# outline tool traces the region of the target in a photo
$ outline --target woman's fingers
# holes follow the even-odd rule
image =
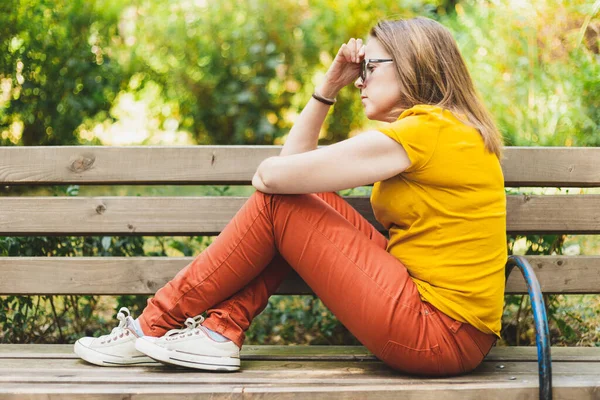
[[[338,54],[342,54],[346,62],[351,63],[359,63],[361,60],[361,55],[364,55],[364,47],[362,39],[351,38],[348,42],[342,45]]]
[[[355,46],[355,42],[354,38],[351,38],[345,46],[345,49],[344,54],[346,62],[350,63],[353,62],[353,51]]]
[[[350,59],[350,48],[348,44],[344,43],[341,47],[339,53],[343,58],[345,62],[351,62]]]
[[[365,52],[365,46],[363,43],[362,39],[351,38],[347,43],[342,44],[338,52],[338,55],[344,58],[347,63],[357,63],[361,62]]]
[[[344,86],[355,80],[359,72],[359,68],[357,64],[363,60],[365,52],[365,47],[361,39],[350,38],[347,43],[343,43],[340,47],[331,66],[326,75],[331,81]]]
[[[360,38],[356,40],[355,45],[354,62],[357,63],[360,61],[360,51],[363,45],[362,40]]]

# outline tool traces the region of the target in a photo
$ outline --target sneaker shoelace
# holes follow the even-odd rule
[[[129,318],[131,314],[127,307],[121,307],[117,314],[117,318],[119,321],[119,325],[112,329],[111,333],[106,335],[100,336],[101,344],[109,343],[125,336],[129,336],[130,332],[127,328],[127,318]]]
[[[199,327],[205,319],[200,315],[197,316],[192,318],[187,318],[185,322],[186,327],[181,329],[173,329],[167,332],[163,337],[167,340],[172,340],[185,337],[186,336],[199,335],[200,331]]]

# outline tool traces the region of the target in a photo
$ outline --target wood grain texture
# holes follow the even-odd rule
[[[505,185],[513,187],[528,186],[591,187],[600,185],[600,148],[536,147],[507,147],[502,165],[505,178]]]
[[[77,359],[46,359],[42,362],[37,359],[0,359],[0,398],[53,399],[87,399],[178,398],[301,399],[374,399],[433,399],[441,395],[448,399],[478,399],[537,398],[537,362],[484,362],[470,374],[448,378],[433,378],[413,377],[392,370],[379,361],[288,361],[242,360],[242,371],[235,373],[215,373],[165,367],[141,368],[137,367],[119,368],[93,366]],[[600,362],[574,362],[553,362],[553,375],[554,399],[595,399],[600,381]]]
[[[363,346],[309,345],[245,345],[241,350],[241,360],[290,361],[377,361],[376,357]],[[0,344],[0,359],[75,359],[79,358],[73,353],[73,345],[67,344]],[[537,362],[537,348],[533,346],[495,346],[485,358],[486,362]],[[600,347],[559,347],[555,346],[550,348],[553,362],[593,362],[600,363]]]
[[[46,184],[67,183],[90,184],[248,184],[261,161],[269,157],[278,155],[282,146],[229,146],[58,146],[6,147],[0,148],[0,182],[4,184]]]
[[[153,294],[193,260],[194,257],[9,257],[0,257],[0,294],[95,294],[99,295],[120,294]],[[544,293],[600,293],[600,256],[540,256],[527,258],[533,266]],[[312,290],[305,284],[297,274],[293,273],[278,289],[278,294],[313,294]],[[512,272],[507,283],[506,293],[527,293],[527,288],[519,270],[515,268]]]
[[[0,183],[5,185],[70,183],[89,184],[249,184],[254,173],[262,160],[280,153],[282,146],[100,146],[0,147]],[[600,148],[530,147],[507,147],[502,164],[506,186],[546,186],[577,187],[600,186]]]
[[[214,235],[219,233],[246,201],[246,197],[76,197],[10,197],[0,199],[0,234],[11,235],[31,234],[48,235],[82,235],[101,234],[138,235],[161,234],[191,235],[198,234]]]
[[[344,384],[351,385],[358,378],[365,384],[392,384],[410,380],[449,381],[456,383],[504,381],[509,376],[529,375],[537,373],[537,362],[484,362],[471,374],[447,378],[423,377],[410,376],[399,371],[394,371],[379,361],[275,360],[241,360],[241,373],[232,374],[212,373],[207,371],[189,370],[168,366],[116,368],[104,367],[99,372],[97,367],[78,359],[43,360],[43,364],[38,360],[0,359],[0,384],[24,380],[34,383],[44,381],[67,384],[85,381],[89,383],[174,383],[189,384],[201,377],[204,384],[275,384],[277,379],[285,379],[284,384],[308,384],[319,378],[320,384]],[[571,375],[577,373],[581,376],[595,377],[600,371],[600,362],[557,362],[553,371],[558,375]],[[61,370],[78,368],[77,374],[64,374]],[[29,369],[25,370],[22,365],[30,365]],[[174,375],[178,371],[180,376]]]
[[[131,197],[0,197],[0,235],[200,235],[217,235],[247,201],[247,197]],[[525,233],[600,233],[600,195],[577,195],[535,196],[513,195],[507,197],[507,231]],[[368,196],[344,197],[351,206],[357,210],[381,232],[385,229],[375,220]]]
[[[600,195],[570,195],[542,196],[516,195],[507,197],[507,231],[525,233],[600,233]]]

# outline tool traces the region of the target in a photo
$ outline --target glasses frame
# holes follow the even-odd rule
[[[366,82],[367,76],[367,64],[374,63],[378,63],[391,62],[395,61],[392,59],[363,59],[362,63],[361,61],[360,75],[359,75],[361,79],[363,84]]]

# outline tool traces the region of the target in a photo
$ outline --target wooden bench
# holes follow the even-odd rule
[[[212,373],[164,368],[105,368],[88,365],[73,354],[71,345],[0,344],[0,399],[107,399],[140,398],[173,399],[302,398],[321,399],[396,398],[437,399],[501,399],[549,397],[548,388],[539,392],[538,350],[534,347],[495,347],[477,370],[469,375],[442,379],[429,379],[406,376],[389,369],[361,346],[245,346],[242,351],[242,371],[237,373]],[[112,147],[18,147],[0,148],[0,183],[6,185],[103,184],[114,185],[213,184],[248,185],[260,161],[281,151],[275,146]],[[0,236],[83,235],[217,235],[246,200],[242,197],[22,197],[0,197]],[[152,294],[193,258],[129,257],[84,258],[0,257],[0,294]],[[503,168],[507,187],[600,187],[600,148],[507,148]],[[592,194],[570,195],[508,195],[508,233],[600,233],[600,195]],[[600,385],[600,348],[553,348],[551,374],[554,399],[597,399]],[[544,293],[600,293],[600,256],[527,256]],[[311,290],[295,275],[279,289],[283,294],[308,294]],[[507,293],[528,293],[528,288],[520,273],[514,271],[507,280]],[[351,204],[377,226],[367,197],[347,197]]]

